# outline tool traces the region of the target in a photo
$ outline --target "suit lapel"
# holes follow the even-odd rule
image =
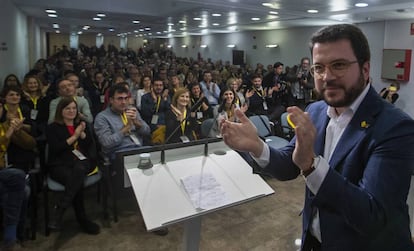
[[[373,88],[371,86],[369,91],[357,110],[344,132],[339,141],[333,153],[329,163],[331,168],[338,169],[340,163],[347,155],[355,145],[359,142],[368,134],[375,122],[375,118],[378,113],[381,109],[382,104],[381,100]]]

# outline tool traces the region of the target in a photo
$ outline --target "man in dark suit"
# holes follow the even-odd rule
[[[344,24],[326,27],[315,33],[311,39],[311,51],[313,59],[312,72],[316,88],[323,100],[310,105],[305,113],[297,107],[288,107],[290,118],[294,125],[296,135],[287,147],[277,150],[269,147],[258,138],[254,127],[240,111],[235,112],[242,123],[222,122],[221,127],[224,140],[233,149],[250,153],[260,166],[280,180],[294,179],[301,173],[306,182],[305,205],[303,211],[303,223],[302,250],[352,250],[371,251],[414,250],[409,227],[408,207],[406,203],[414,160],[414,121],[402,111],[383,100],[370,84],[370,53],[367,39],[360,29],[352,25]]]

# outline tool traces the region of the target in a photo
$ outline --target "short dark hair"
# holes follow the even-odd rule
[[[257,78],[261,78],[262,80],[262,75],[257,73],[255,73],[251,75],[250,80],[253,80]]]
[[[357,26],[349,24],[339,24],[325,27],[319,30],[312,35],[309,46],[312,55],[313,48],[316,43],[320,43],[335,42],[342,39],[349,40],[354,53],[361,68],[365,62],[370,61],[370,50],[368,42],[366,37],[363,33]]]
[[[110,87],[109,92],[109,98],[113,98],[116,92],[117,93],[125,93],[129,94],[129,90],[125,85],[129,86],[127,82],[122,82],[117,84],[116,84]]]
[[[284,65],[284,64],[280,62],[276,62],[273,66],[273,68],[277,68]]]
[[[23,92],[20,86],[11,85],[9,86],[5,86],[2,91],[1,93],[1,97],[4,98],[5,98],[10,91],[12,91],[17,92],[21,97],[23,93]]]

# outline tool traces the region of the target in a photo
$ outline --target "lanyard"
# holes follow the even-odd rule
[[[156,113],[158,113],[160,105],[161,99],[161,97],[159,96],[157,96],[157,102],[156,109]]]
[[[183,121],[181,123],[181,127],[182,135],[184,135],[186,124],[186,120],[187,122],[186,117],[187,113],[187,109],[186,108],[183,114]]]
[[[4,137],[5,136],[5,132],[2,124],[0,124],[0,137]],[[7,148],[5,144],[1,144],[1,145],[0,147],[2,152],[6,152],[7,150]]]
[[[254,88],[255,92],[259,95],[257,96],[263,97],[263,88],[260,93],[256,88]]]
[[[198,101],[200,98],[196,101],[194,98],[190,99],[192,100],[192,105],[195,105]],[[203,107],[201,105],[199,106],[195,109],[197,111],[201,111],[201,107]]]
[[[36,110],[37,107],[38,97],[30,97],[31,100],[34,106],[34,110]]]
[[[19,106],[17,109],[17,112],[20,120],[21,119],[22,121],[23,117],[22,112]],[[8,107],[6,103],[4,106],[4,107],[6,111],[8,111]]]
[[[123,112],[122,114],[121,112],[121,116],[120,114],[123,123],[125,127],[128,123],[128,120],[125,112]]]

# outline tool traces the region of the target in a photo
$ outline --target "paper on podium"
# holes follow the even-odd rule
[[[181,178],[181,181],[184,187],[184,188],[193,204],[196,209],[203,210],[218,207],[224,205],[229,202],[225,192],[212,174],[208,172],[204,172],[204,173],[192,175],[185,177]]]

